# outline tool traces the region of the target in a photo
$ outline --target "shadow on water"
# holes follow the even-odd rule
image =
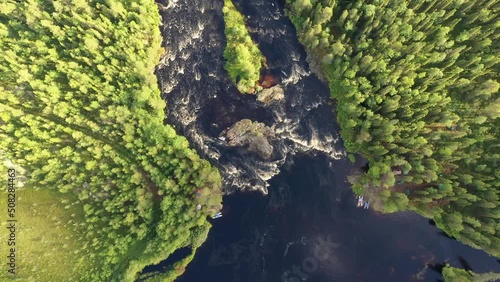
[[[472,267],[471,266],[467,260],[464,257],[460,256],[459,255],[459,259],[458,257],[461,266],[464,270],[468,270],[473,271]]]
[[[428,264],[428,268],[434,272],[436,274],[440,276],[441,276],[443,269],[446,265],[446,262],[445,262],[441,264],[436,263],[438,264],[431,265],[433,264]],[[442,279],[436,279],[437,282],[444,282],[444,280]]]

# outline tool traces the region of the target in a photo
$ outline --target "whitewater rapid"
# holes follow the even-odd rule
[[[161,31],[164,39],[163,46],[166,50],[156,69],[162,96],[167,101],[167,122],[173,124],[177,131],[188,139],[192,147],[219,169],[223,177],[224,192],[229,193],[236,190],[260,190],[267,195],[268,180],[279,173],[281,167],[298,153],[323,153],[334,159],[344,158],[346,154],[339,142],[339,136],[329,104],[328,90],[325,85],[318,89],[317,78],[309,71],[304,51],[297,47],[295,34],[290,24],[285,24],[287,20],[276,4],[263,1],[252,1],[252,6],[260,9],[258,13],[246,10],[249,29],[266,57],[271,72],[277,76],[285,91],[285,100],[267,107],[255,101],[255,97],[238,93],[224,69],[223,51],[225,43],[221,1],[191,0],[187,1],[165,1],[159,5],[163,20]],[[218,139],[219,133],[244,117],[274,127],[277,139],[270,142],[274,148],[273,158],[268,161],[263,161],[256,156],[237,149],[227,147],[225,142]]]

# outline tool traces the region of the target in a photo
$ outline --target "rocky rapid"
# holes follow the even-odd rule
[[[284,99],[269,103],[259,102],[255,96],[241,94],[231,82],[224,67],[223,54],[225,43],[221,1],[190,0],[186,1],[160,1],[160,8],[163,24],[161,31],[164,39],[163,46],[166,51],[157,68],[157,73],[163,97],[167,102],[167,121],[175,126],[178,132],[188,138],[194,148],[219,168],[224,180],[225,193],[229,193],[235,190],[259,190],[267,194],[268,181],[279,172],[281,167],[297,153],[320,152],[335,160],[346,156],[340,141],[334,116],[328,104],[329,96],[327,86],[311,73],[305,60],[306,55],[298,42],[293,28],[276,3],[271,1],[251,1],[251,5],[240,3],[247,15],[247,22],[253,38],[258,43],[267,60],[269,75],[275,78],[284,91]],[[261,123],[272,129],[272,138],[269,142],[271,153],[259,154],[258,141],[233,146],[221,133],[243,119]]]

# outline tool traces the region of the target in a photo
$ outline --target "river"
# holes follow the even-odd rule
[[[161,27],[166,53],[156,71],[164,100],[167,102],[167,122],[173,124],[178,132],[187,137],[193,147],[220,170],[224,180],[224,217],[215,220],[206,243],[199,249],[193,261],[177,282],[207,282],[282,281],[283,275],[290,281],[337,281],[411,281],[419,278],[425,281],[435,281],[441,275],[427,266],[441,265],[445,260],[456,266],[469,265],[475,272],[500,271],[500,264],[485,252],[473,249],[445,236],[426,219],[412,212],[403,212],[387,215],[357,208],[345,177],[361,163],[352,164],[347,159],[334,114],[329,105],[329,94],[327,86],[311,73],[305,60],[306,54],[297,40],[293,26],[283,13],[283,1],[266,0],[248,1],[235,1],[247,18],[247,23],[252,35],[266,57],[270,71],[285,88],[285,100],[267,107],[256,102],[253,96],[239,94],[223,68],[224,26],[222,15],[222,0],[162,0],[159,7],[164,22]],[[245,117],[274,127],[278,138],[272,142],[274,149],[272,160],[264,161],[240,149],[228,148],[225,143],[217,138],[221,131]],[[326,244],[328,252],[318,253],[317,248]]]

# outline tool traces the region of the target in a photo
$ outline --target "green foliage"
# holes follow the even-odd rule
[[[442,274],[445,282],[492,282],[500,280],[500,273],[496,273],[490,272],[489,273],[477,274],[470,271],[465,270],[452,267],[448,264],[442,269]]]
[[[147,265],[158,263],[179,248],[200,245],[200,234],[206,234],[210,226],[205,218],[221,201],[220,174],[190,149],[185,138],[177,135],[172,127],[163,124],[165,105],[160,96],[153,70],[159,58],[160,50],[159,16],[154,0],[121,1],[60,1],[52,2],[32,0],[28,1],[7,1],[0,5],[0,100],[0,146],[8,159],[26,170],[25,177],[32,187],[56,190],[75,199],[72,204],[80,207],[84,220],[80,224],[85,232],[77,240],[86,247],[73,256],[73,261],[80,260],[98,262],[85,272],[79,272],[78,281],[133,281],[138,273]],[[201,196],[195,197],[196,188],[203,191]],[[55,203],[62,202],[62,196],[53,198]],[[200,212],[194,208],[197,204],[204,205]]]
[[[348,154],[348,159],[353,163],[355,163],[356,159],[355,155],[351,154]]]
[[[445,282],[472,282],[472,274],[468,271],[462,269],[454,268],[448,265],[445,265],[447,266],[443,268],[442,273]]]
[[[434,217],[438,226],[452,236],[475,247],[480,247],[495,255],[500,255],[500,224],[500,197],[498,164],[500,157],[498,148],[500,99],[498,78],[499,62],[498,0],[465,1],[381,0],[368,1],[288,0],[288,14],[295,26],[300,40],[309,52],[320,62],[329,82],[332,95],[338,102],[338,120],[342,129],[342,136],[349,151],[359,153],[369,160],[370,168],[355,187],[361,194],[373,189],[386,206],[385,210],[413,209],[424,215]]]
[[[225,24],[226,46],[224,53],[224,57],[226,61],[225,67],[229,74],[231,79],[236,85],[238,89],[241,93],[254,93],[262,89],[258,84],[260,77],[260,72],[265,59],[256,43],[252,39],[245,25],[244,17],[236,8],[231,0],[224,0],[224,6],[223,11]]]

